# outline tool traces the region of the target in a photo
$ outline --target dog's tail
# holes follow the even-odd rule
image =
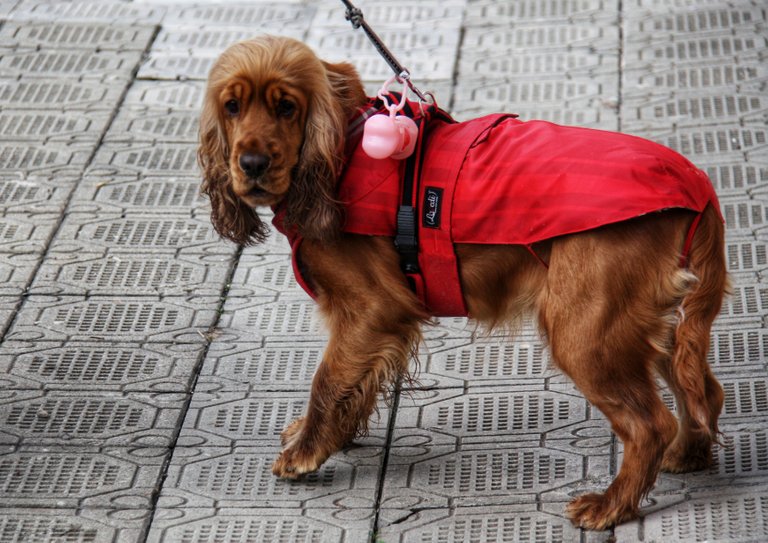
[[[720,311],[724,296],[730,287],[726,267],[723,224],[717,211],[710,205],[704,211],[690,247],[688,271],[698,279],[683,299],[678,311],[678,324],[675,331],[675,348],[672,356],[671,375],[686,404],[678,407],[687,413],[695,431],[701,433],[703,437],[716,440],[719,432],[717,422],[724,399],[722,388],[712,374],[707,361],[711,326]]]

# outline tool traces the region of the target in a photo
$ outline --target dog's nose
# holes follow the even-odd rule
[[[270,158],[265,155],[257,153],[243,153],[238,160],[241,168],[246,175],[251,178],[257,178],[264,174],[270,163]]]

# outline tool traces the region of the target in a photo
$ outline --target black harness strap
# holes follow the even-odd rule
[[[418,239],[417,208],[416,203],[418,196],[419,184],[421,172],[422,153],[425,137],[425,118],[414,119],[419,129],[417,142],[414,151],[411,156],[406,159],[401,195],[401,203],[397,215],[395,245],[400,256],[401,268],[406,275],[419,273],[418,254]],[[414,113],[407,101],[403,110],[409,117],[414,118]]]

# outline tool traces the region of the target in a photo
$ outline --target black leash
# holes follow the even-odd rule
[[[362,11],[353,5],[351,1],[347,0],[341,0],[347,9],[345,17],[352,25],[354,29],[362,28],[376,49],[397,76],[405,82],[408,86],[421,101],[428,103],[433,102],[429,98],[412,84],[410,71],[400,64],[391,52],[384,44],[381,39],[365,21]]]

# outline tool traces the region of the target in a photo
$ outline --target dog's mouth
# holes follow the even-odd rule
[[[263,188],[263,186],[251,180],[250,179],[248,189],[238,194],[239,198],[249,206],[254,207],[270,206],[274,205],[282,199],[283,194]]]
[[[255,198],[260,198],[271,194],[264,189],[257,186],[252,187],[245,196]]]

